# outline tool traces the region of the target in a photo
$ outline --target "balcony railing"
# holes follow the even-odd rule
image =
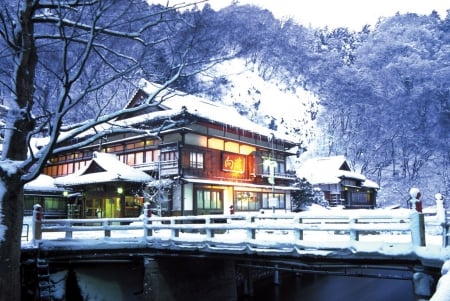
[[[145,163],[137,164],[133,167],[144,171],[153,171],[158,172],[158,171],[163,175],[174,175],[178,173],[178,160],[169,160],[167,161],[156,161]]]

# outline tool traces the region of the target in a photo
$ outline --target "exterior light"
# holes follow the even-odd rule
[[[124,193],[123,192],[123,188],[122,187],[118,187],[117,189],[117,193],[120,194]]]
[[[70,196],[69,195],[69,191],[65,190],[63,192],[63,196],[66,197]]]

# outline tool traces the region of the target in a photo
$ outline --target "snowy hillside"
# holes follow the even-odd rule
[[[242,115],[246,116],[251,120],[272,129],[291,135],[295,140],[302,141],[305,146],[313,139],[314,119],[318,109],[318,100],[312,93],[293,86],[290,87],[278,80],[265,80],[258,74],[257,65],[247,63],[242,59],[233,59],[235,60],[226,61],[207,71],[207,74],[203,74],[202,80],[206,82],[211,81],[211,79],[224,78],[214,89],[219,89],[220,99],[223,103],[236,107]],[[213,81],[216,85],[219,81]]]

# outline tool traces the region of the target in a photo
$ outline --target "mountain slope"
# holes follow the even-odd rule
[[[201,75],[201,80],[212,85],[216,86],[211,88],[216,91],[217,99],[225,104],[236,107],[241,114],[248,117],[251,120],[266,127],[292,135],[294,140],[307,144],[313,139],[313,133],[315,126],[315,118],[318,108],[318,99],[311,93],[298,87],[290,87],[276,79],[268,81],[264,80],[257,72],[257,66],[252,64],[248,64],[242,59],[232,59],[234,60],[225,61],[211,69]],[[223,77],[222,81],[215,81],[218,77]],[[209,98],[211,95],[204,95]]]

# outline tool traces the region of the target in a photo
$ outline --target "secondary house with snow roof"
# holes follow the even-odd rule
[[[326,200],[330,206],[344,206],[345,208],[360,209],[362,208],[369,209],[376,207],[376,196],[380,185],[368,179],[362,174],[352,171],[348,162],[345,156],[339,155],[340,156],[320,157],[313,158],[303,161],[296,173],[300,178],[304,178],[311,184],[316,191],[321,193],[324,200]]]
[[[124,208],[125,199],[132,199],[141,205],[146,199],[159,206],[168,215],[228,214],[231,206],[237,212],[253,212],[265,209],[285,212],[291,209],[291,191],[296,188],[290,186],[296,174],[287,170],[287,158],[293,155],[292,150],[298,143],[282,133],[278,133],[252,122],[240,114],[233,108],[197,97],[170,90],[170,95],[163,95],[164,101],[141,114],[131,114],[108,125],[114,127],[130,127],[130,132],[113,134],[76,151],[52,158],[45,168],[45,174],[56,178],[56,183],[68,190],[80,192],[83,197],[82,205],[93,204],[87,189],[97,189],[96,200],[99,205],[105,207],[110,202],[118,201],[117,208]],[[80,185],[76,178],[84,176],[78,172],[93,160],[94,153],[105,153],[115,155],[118,162],[151,176],[152,180],[126,188],[123,182],[110,181],[100,184],[91,183],[90,187]],[[139,89],[128,103],[127,108],[133,108],[154,91],[155,86],[147,81],[142,81]],[[162,128],[157,137],[146,134],[142,130],[152,130]],[[122,198],[117,195],[120,187],[123,194]],[[88,134],[76,139],[87,139]],[[170,123],[170,128],[161,126]],[[131,129],[140,129],[138,133]],[[70,176],[70,181],[63,181]],[[107,208],[99,208],[105,212]]]

